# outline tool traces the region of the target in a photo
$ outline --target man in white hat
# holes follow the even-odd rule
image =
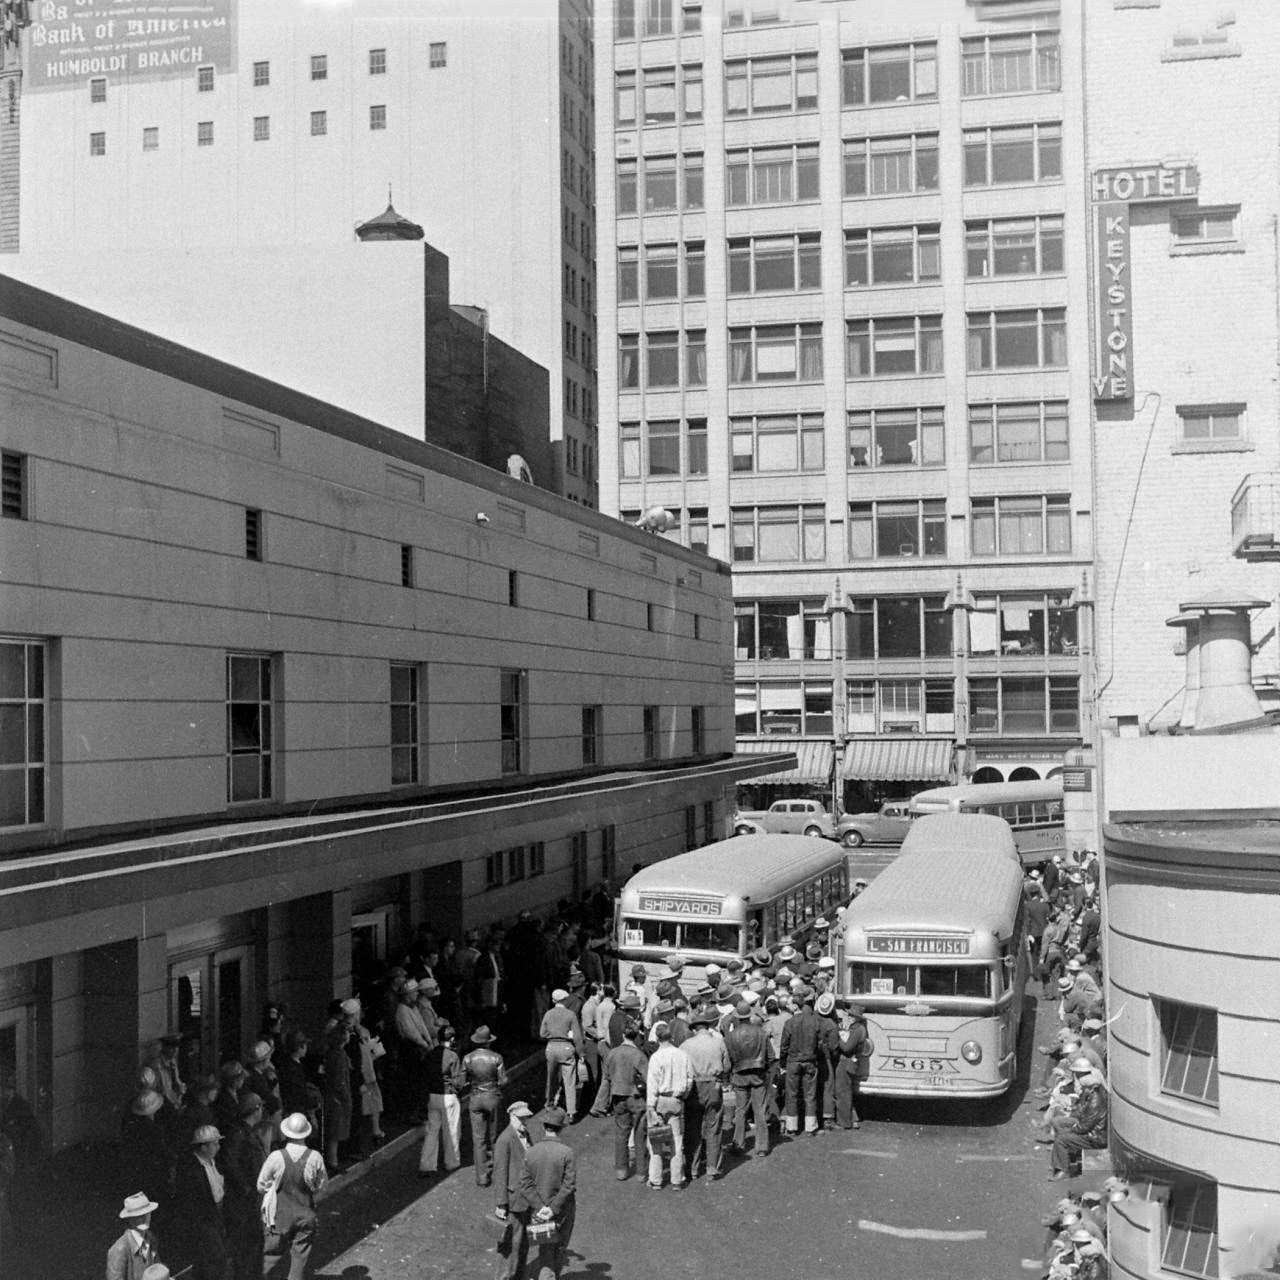
[[[1098,1149],[1107,1146],[1108,1126],[1108,1103],[1105,1084],[1101,1075],[1086,1058],[1080,1057],[1071,1062],[1071,1071],[1076,1081],[1076,1099],[1068,1115],[1054,1122],[1054,1140],[1052,1148],[1050,1180],[1059,1180],[1080,1175],[1082,1152],[1087,1149]]]
[[[415,979],[407,979],[400,988],[395,1016],[395,1029],[399,1047],[400,1095],[408,1104],[411,1121],[419,1124],[425,1118],[427,1102],[423,1067],[427,1053],[435,1045],[417,1005],[418,985]]]
[[[124,1232],[108,1249],[106,1266],[106,1280],[140,1280],[149,1266],[158,1261],[158,1240],[150,1228],[151,1216],[159,1206],[142,1191],[127,1196],[117,1217],[127,1223]]]
[[[555,1105],[562,1088],[564,1093],[565,1107],[571,1121],[577,1117],[578,1062],[585,1051],[581,1025],[577,1016],[567,1005],[570,998],[569,992],[561,987],[551,992],[553,1004],[541,1020],[540,1036],[545,1042],[546,1071],[545,1104],[548,1108]]]
[[[225,1179],[216,1162],[221,1144],[221,1132],[214,1125],[201,1125],[192,1134],[189,1153],[180,1157],[176,1166],[174,1184],[175,1219],[181,1226],[185,1253],[193,1260],[194,1280],[224,1280],[229,1266],[229,1253],[224,1217]]]
[[[312,1128],[303,1113],[293,1113],[283,1120],[279,1131],[286,1145],[268,1155],[258,1176],[257,1189],[263,1196],[262,1213],[264,1228],[264,1280],[287,1276],[289,1280],[303,1280],[318,1226],[314,1201],[326,1181],[324,1160],[319,1152],[305,1145]]]

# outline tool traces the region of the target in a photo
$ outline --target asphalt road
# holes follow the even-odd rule
[[[614,1179],[610,1122],[589,1119],[567,1131],[578,1158],[578,1213],[565,1280],[719,1280],[815,1280],[868,1274],[879,1280],[992,1280],[1035,1275],[1045,1236],[1038,1219],[1064,1188],[1047,1181],[1048,1154],[1029,1139],[1035,1103],[1025,1095],[1031,1035],[1023,1035],[1022,1077],[1013,1092],[993,1104],[866,1101],[862,1129],[778,1143],[767,1160],[736,1162],[720,1182],[695,1181],[687,1190],[649,1190],[639,1178],[620,1183]],[[492,1276],[496,1265],[479,1226],[492,1194],[477,1187],[470,1167],[428,1183],[416,1176],[416,1153],[410,1150],[335,1198],[325,1216],[315,1275],[336,1280],[418,1280]],[[1090,1157],[1081,1186],[1096,1186],[1106,1174],[1102,1154]],[[1037,1043],[1056,1025],[1049,1006],[1039,1003]]]

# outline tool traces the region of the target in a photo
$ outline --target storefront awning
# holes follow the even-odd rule
[[[855,739],[846,742],[844,757],[844,778],[856,780],[895,781],[951,781],[955,743],[950,739],[929,739],[914,737]]]
[[[763,740],[753,739],[738,739],[735,750],[739,754],[769,754],[781,751],[794,751],[797,758],[797,767],[748,779],[750,785],[783,783],[827,786],[830,782],[833,763],[833,746],[831,742],[798,741],[779,736]]]

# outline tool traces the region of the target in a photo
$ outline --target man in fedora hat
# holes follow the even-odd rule
[[[158,1261],[158,1240],[150,1228],[152,1215],[159,1206],[142,1191],[127,1196],[117,1217],[127,1223],[124,1232],[108,1249],[106,1267],[106,1280],[141,1280],[149,1266]]]
[[[692,1018],[693,1034],[680,1047],[691,1064],[692,1086],[685,1103],[684,1139],[686,1167],[690,1180],[700,1175],[699,1157],[705,1158],[705,1171],[710,1181],[721,1177],[721,1129],[723,1114],[723,1086],[728,1080],[731,1064],[724,1038],[716,1028],[719,1018],[715,1010],[704,1008]]]
[[[545,1097],[547,1106],[554,1106],[563,1088],[566,1112],[572,1117],[576,1116],[577,1100],[577,1064],[584,1051],[582,1031],[577,1015],[568,1006],[570,998],[569,991],[558,987],[551,993],[553,1005],[542,1018],[539,1035],[545,1042],[546,1072]]]
[[[230,1260],[224,1216],[225,1178],[217,1163],[222,1133],[213,1125],[202,1125],[192,1135],[189,1152],[179,1159],[175,1173],[175,1219],[180,1225],[186,1256],[192,1261],[195,1280],[226,1280],[230,1273]]]
[[[254,1094],[261,1100],[264,1116],[273,1121],[279,1118],[282,1108],[278,1074],[273,1062],[274,1044],[269,1040],[263,1039],[255,1042],[246,1062],[247,1074],[245,1089]]]
[[[171,1033],[161,1037],[154,1043],[152,1053],[146,1064],[156,1073],[157,1087],[167,1102],[175,1111],[181,1107],[185,1089],[180,1073],[178,1057],[182,1039],[180,1035]]]
[[[272,1125],[264,1123],[262,1100],[254,1092],[241,1094],[239,1121],[226,1137],[221,1155],[223,1171],[226,1179],[225,1220],[228,1247],[236,1280],[261,1276],[263,1240],[256,1181],[264,1159],[269,1152]]]
[[[263,1164],[257,1180],[257,1190],[263,1196],[262,1217],[264,1228],[264,1280],[287,1276],[287,1280],[304,1280],[317,1226],[316,1197],[326,1182],[325,1164],[321,1153],[305,1145],[312,1127],[302,1113],[292,1113],[281,1122],[280,1131],[285,1147],[272,1151]]]
[[[568,1118],[565,1111],[552,1106],[541,1116],[544,1135],[541,1141],[532,1145],[526,1153],[521,1182],[522,1196],[530,1211],[530,1223],[556,1222],[557,1238],[554,1244],[539,1245],[538,1280],[557,1280],[564,1265],[576,1215],[576,1166],[573,1151],[559,1139]]]
[[[493,1149],[499,1126],[502,1092],[508,1081],[502,1056],[491,1048],[496,1038],[487,1026],[480,1026],[469,1037],[474,1048],[461,1060],[465,1083],[470,1086],[468,1107],[473,1145],[473,1155],[477,1185],[488,1186],[492,1179]]]
[[[533,1113],[527,1103],[518,1100],[507,1107],[508,1125],[497,1138],[493,1154],[495,1177],[495,1216],[511,1223],[507,1239],[498,1245],[499,1264],[497,1280],[515,1280],[525,1269],[528,1247],[525,1231],[529,1215],[529,1209],[523,1194],[522,1183],[526,1154],[532,1144],[527,1122]]]
[[[843,1129],[856,1129],[861,1126],[857,1107],[860,1083],[867,1070],[867,1056],[870,1050],[870,1042],[866,1026],[864,1006],[851,1003],[844,1012],[839,1030],[834,1070],[835,1106],[836,1121]]]

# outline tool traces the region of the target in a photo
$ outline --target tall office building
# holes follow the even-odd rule
[[[1064,750],[1090,737],[1091,477],[1080,0],[944,0],[907,6],[888,0],[727,0],[723,3],[618,0],[598,19],[597,147],[604,173],[600,187],[601,505],[627,517],[659,504],[678,515],[677,538],[732,562],[737,623],[737,732],[740,752],[785,741],[798,748],[800,768],[784,781],[814,786],[831,779],[851,804],[958,776],[992,780],[1044,776],[1060,768]]]
[[[322,6],[296,0],[209,0],[207,26],[149,30],[149,23],[182,22],[189,6],[174,5],[174,16],[117,24],[114,44],[92,38],[98,5],[67,10],[66,21],[36,13],[23,35],[21,206],[21,251],[120,257],[153,249],[253,249],[274,244],[343,244],[388,198],[424,226],[428,240],[451,258],[454,297],[481,310],[483,323],[550,371],[552,438],[558,442],[562,477],[553,485],[575,500],[595,506],[596,411],[595,396],[591,0],[359,0]],[[112,305],[120,300],[85,296],[91,304]],[[333,313],[343,314],[343,297],[333,297]]]

